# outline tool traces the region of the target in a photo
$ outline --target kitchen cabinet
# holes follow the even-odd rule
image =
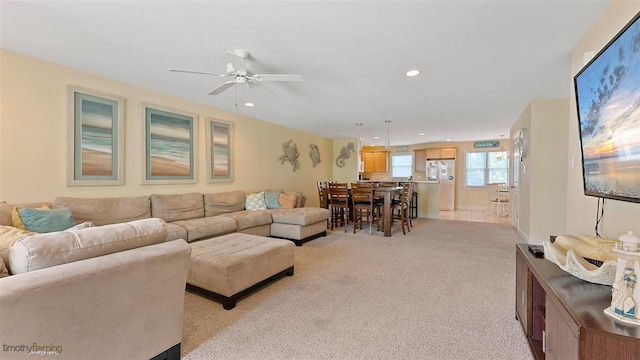
[[[417,149],[415,150],[414,151],[414,172],[418,172],[425,173],[426,171],[426,162],[427,158],[425,149]]]
[[[362,156],[364,164],[364,172],[387,172],[388,152],[386,151],[363,151]]]
[[[426,160],[447,159],[456,159],[456,147],[451,148],[432,148],[424,149],[426,152]]]

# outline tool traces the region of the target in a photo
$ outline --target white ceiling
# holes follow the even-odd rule
[[[496,139],[505,134],[531,100],[568,96],[570,87],[570,51],[610,1],[598,0],[521,1],[517,0],[487,1],[244,1],[1,1],[1,47],[13,51],[252,117],[331,138],[356,137],[359,129],[365,145],[383,144],[387,126],[385,120],[393,120],[388,128],[392,145],[404,145],[445,140],[464,141]],[[255,73],[282,73],[301,74],[306,81],[299,83],[267,83],[268,88],[277,93],[278,99],[261,87],[238,87],[238,107],[233,88],[217,96],[205,95],[226,80],[211,76],[168,72],[169,67],[223,73],[227,60],[225,51],[244,49],[250,51],[249,70]],[[408,78],[403,74],[414,67],[423,71],[418,77]],[[252,108],[242,106],[249,101],[257,105]]]

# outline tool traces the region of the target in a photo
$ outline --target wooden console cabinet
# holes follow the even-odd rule
[[[640,359],[640,327],[621,323],[605,315],[603,310],[611,305],[611,287],[586,282],[565,272],[552,262],[542,258],[535,258],[526,244],[516,244],[516,317],[520,321],[535,358],[559,360],[574,359],[599,359],[603,360],[620,359]]]

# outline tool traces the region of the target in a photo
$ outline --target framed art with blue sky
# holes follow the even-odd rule
[[[141,103],[143,124],[142,139],[144,159],[142,169],[143,176],[142,184],[167,184],[196,183],[197,145],[197,138],[196,133],[198,116],[195,114],[148,103]]]
[[[209,183],[230,182],[234,181],[233,147],[234,143],[234,126],[233,122],[222,121],[212,118],[206,118],[206,127],[207,177]]]
[[[106,185],[124,185],[124,98],[117,96],[75,86],[69,85],[67,89],[68,96],[67,141],[67,186]]]

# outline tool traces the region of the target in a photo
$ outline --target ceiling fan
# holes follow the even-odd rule
[[[176,72],[211,75],[223,78],[234,78],[217,87],[208,93],[208,95],[217,95],[236,85],[245,84],[250,88],[256,85],[260,85],[277,97],[279,96],[266,87],[262,82],[271,81],[303,81],[302,75],[288,74],[253,74],[247,71],[246,61],[249,56],[249,52],[245,50],[234,50],[233,52],[227,51],[226,53],[229,59],[229,62],[226,67],[226,73],[216,73],[199,71],[183,70],[170,68],[169,71]],[[237,87],[236,89],[236,101],[237,99]]]

